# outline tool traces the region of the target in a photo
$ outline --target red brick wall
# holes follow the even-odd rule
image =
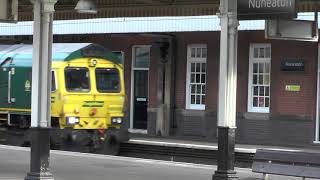
[[[249,50],[250,43],[271,43],[272,52],[271,77],[271,115],[286,115],[315,116],[316,100],[317,43],[306,42],[271,40],[265,40],[263,31],[239,31],[238,56],[237,112],[247,112],[248,86]],[[207,81],[207,102],[206,107],[207,111],[217,111],[217,104],[219,64],[219,51],[220,45],[219,40],[220,36],[220,32],[186,32],[186,33],[176,33],[176,67],[175,71],[176,81],[175,107],[178,109],[184,109],[186,100],[186,78],[187,48],[188,44],[207,44],[208,50],[208,55],[207,64],[208,68]],[[93,35],[71,36],[63,36],[63,38],[55,38],[55,42],[93,42],[101,44],[113,50],[120,50],[125,52],[125,84],[129,100],[130,96],[132,48],[133,45],[151,45],[154,40],[150,37],[140,36],[136,34],[116,34],[112,35]],[[156,107],[157,74],[158,59],[152,48],[151,55],[149,94],[149,107]],[[280,70],[280,63],[282,58],[302,58],[305,62],[305,72],[284,72]],[[285,85],[294,85],[294,83],[301,86],[301,92],[291,92],[285,91]]]
[[[180,109],[184,109],[186,105],[185,106],[186,98],[186,79],[187,57],[187,48],[189,44],[206,44],[208,49],[208,53],[207,66],[208,70],[207,77],[207,98],[206,109],[212,111],[216,111],[217,107],[217,99],[218,83],[217,79],[218,75],[219,61],[219,33],[204,32],[200,33],[192,32],[194,33],[177,33],[177,47],[176,70],[176,97],[175,101],[176,105],[176,108]]]
[[[316,101],[317,59],[317,43],[292,41],[272,40],[268,40],[264,39],[264,31],[257,31],[255,32],[251,31],[249,32],[240,32],[239,35],[238,60],[238,99],[237,108],[239,112],[247,112],[248,71],[249,49],[250,43],[271,43],[272,54],[271,65],[271,115],[288,115],[311,116],[315,116]],[[280,70],[280,66],[282,58],[302,58],[305,62],[305,72],[285,72]],[[301,85],[301,92],[293,92],[285,91],[285,85]]]

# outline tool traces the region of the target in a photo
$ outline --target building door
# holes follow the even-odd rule
[[[133,53],[132,84],[132,90],[131,95],[132,93],[131,104],[131,115],[130,128],[133,129],[146,130],[147,126],[148,116],[147,117],[148,99],[149,74],[150,54],[150,46],[133,46]]]

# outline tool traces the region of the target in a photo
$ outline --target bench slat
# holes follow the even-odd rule
[[[255,156],[254,157],[254,161],[278,161],[290,163],[300,164],[312,164],[313,166],[318,165],[320,166],[320,153],[302,152],[298,152],[280,151],[272,150],[258,149]]]
[[[291,176],[301,177],[312,178],[319,178],[320,176],[320,172],[319,168],[314,167],[298,166],[287,165],[281,164],[277,164],[261,162],[253,162],[252,171],[255,172],[260,173],[273,174]]]

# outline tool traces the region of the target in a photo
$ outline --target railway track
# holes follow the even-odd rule
[[[121,142],[119,155],[121,156],[142,158],[151,159],[171,161],[180,162],[194,163],[199,164],[205,164],[212,165],[217,163],[217,149],[203,149],[197,148],[183,147],[160,145],[154,145],[138,143],[130,142],[131,141],[122,143]],[[253,159],[255,153],[251,152],[235,152],[235,167],[251,168],[252,163]]]

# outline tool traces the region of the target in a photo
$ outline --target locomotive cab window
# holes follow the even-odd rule
[[[120,79],[119,72],[117,69],[111,68],[98,68],[95,70],[96,78],[97,89],[99,92],[106,93],[115,93],[120,92]]]
[[[69,67],[65,68],[65,82],[66,90],[72,92],[89,92],[90,90],[89,72],[88,68],[72,67]]]

